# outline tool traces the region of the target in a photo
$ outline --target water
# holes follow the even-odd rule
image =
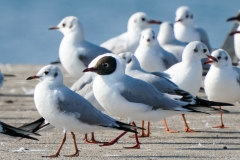
[[[209,36],[211,44],[214,48],[219,48],[232,25],[232,23],[227,23],[226,19],[237,14],[240,4],[240,0],[225,1],[227,0],[209,1],[195,1],[191,0],[177,1],[173,1],[153,0],[149,1],[145,0],[87,0],[75,1],[57,0],[25,1],[14,0],[8,1],[0,0],[0,63],[21,64],[45,64],[57,59],[59,45],[62,38],[62,33],[55,31],[49,31],[48,27],[59,23],[62,18],[72,15],[78,17],[84,26],[85,30],[85,36],[87,40],[96,44],[100,44],[108,39],[125,31],[128,19],[134,13],[140,11],[146,12],[149,16],[151,18],[163,21],[167,21],[174,22],[175,15],[175,11],[179,6],[186,5],[193,9],[195,22],[199,26],[204,27]],[[154,26],[154,30],[158,32],[159,26]]]

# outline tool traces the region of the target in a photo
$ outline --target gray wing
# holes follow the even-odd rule
[[[93,82],[93,81],[96,76],[96,74],[94,73],[88,72],[84,74],[79,80],[75,82],[71,88],[71,90],[75,91],[75,92],[80,90],[85,87],[90,85],[91,87]]]
[[[81,60],[84,64],[87,67],[93,59],[100,55],[107,53],[112,53],[112,52],[102,47],[96,45],[86,41],[81,44],[81,47],[78,48],[79,54],[79,60]]]
[[[209,51],[210,53],[212,49],[210,43],[208,36],[206,32],[203,28],[197,27],[194,28],[197,30],[198,34],[199,32],[201,42],[202,42],[208,47]]]
[[[67,114],[77,117],[75,118],[82,122],[90,125],[107,126],[109,127],[114,126],[118,126],[113,118],[112,118],[98,110],[94,107],[85,99],[83,97],[72,91],[66,87],[62,88],[61,87],[61,92],[58,94],[61,94],[57,97],[61,97],[58,100],[58,109],[66,114]]]
[[[170,75],[166,73],[162,72],[149,72],[152,74],[159,77],[164,78],[171,79]]]
[[[236,30],[239,25],[240,24],[235,23],[234,24],[231,29],[230,32],[228,32],[226,37],[223,43],[220,48],[221,48],[228,52],[232,60],[235,62],[234,60],[237,60],[237,58],[235,54],[234,45],[234,40],[233,36],[229,36],[228,34]]]
[[[121,95],[127,100],[131,102],[138,103],[142,103],[151,106],[153,110],[159,109],[168,110],[174,110],[181,106],[182,105],[187,105],[187,103],[182,102],[171,99],[167,97],[162,93],[158,91],[155,87],[141,80],[137,79],[131,77],[126,75],[124,81],[125,82],[118,85],[122,85],[119,88]]]

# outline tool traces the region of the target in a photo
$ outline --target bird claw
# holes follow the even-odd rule
[[[74,153],[75,154],[69,155],[63,155],[66,157],[78,157],[79,155],[79,150]]]
[[[166,130],[167,133],[178,133],[180,131],[174,130]]]
[[[230,128],[226,126],[225,127],[222,123],[222,125],[216,126],[211,128],[222,128],[220,129],[226,128]]]
[[[198,132],[187,127],[185,128],[185,132]]]
[[[101,143],[99,144],[106,143],[108,142],[106,142],[96,141],[95,139],[91,139],[90,142],[88,139],[84,139],[84,142],[87,144],[97,144]]]
[[[140,144],[136,144],[135,146],[129,147],[123,147],[126,149],[140,149]]]

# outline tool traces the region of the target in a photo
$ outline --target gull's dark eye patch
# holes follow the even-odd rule
[[[153,39],[155,39],[155,36],[152,36]]]
[[[228,59],[228,57],[225,57],[226,62]]]
[[[58,75],[57,71],[54,75],[54,77],[57,77]]]
[[[198,49],[194,49],[194,52],[198,52]]]
[[[221,58],[221,56],[218,56],[217,59],[220,60]]]
[[[142,18],[142,21],[145,21],[145,18]]]
[[[67,24],[63,23],[62,26],[65,27],[66,25]]]
[[[187,14],[186,17],[187,18],[190,16]]]
[[[206,53],[207,51],[207,49],[203,49],[203,52]]]
[[[48,75],[49,71],[45,71],[44,74],[47,75]]]

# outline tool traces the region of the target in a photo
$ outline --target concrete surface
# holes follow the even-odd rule
[[[207,114],[188,114],[186,117],[190,127],[199,132],[193,133],[185,133],[182,119],[180,115],[168,118],[167,121],[170,129],[178,130],[180,133],[173,133],[169,134],[164,131],[163,121],[151,124],[151,134],[149,138],[140,138],[141,148],[137,150],[131,149],[123,149],[123,146],[130,146],[134,145],[134,139],[128,137],[130,133],[125,136],[115,145],[107,147],[100,147],[97,145],[87,145],[82,141],[83,135],[76,133],[78,145],[81,152],[79,157],[74,159],[145,159],[149,160],[154,159],[240,159],[240,127],[239,106],[235,107],[224,107],[232,112],[224,115],[224,124],[230,128],[222,129],[214,129],[211,127],[220,124],[219,118],[219,114],[205,115]],[[32,94],[35,86],[39,82],[35,80],[29,81],[24,80],[28,77],[37,73],[42,66],[38,65],[34,66],[22,65],[2,65],[0,67],[3,73],[8,74],[15,74],[17,77],[5,77],[6,81],[3,87],[0,91],[0,119],[5,122],[14,126],[20,126],[38,119],[40,116],[35,108]],[[47,159],[40,156],[54,154],[61,143],[62,135],[62,129],[58,128],[47,132],[42,132],[40,137],[37,137],[39,141],[24,140],[16,141],[16,139],[0,137],[0,159],[19,159],[24,160],[31,159]],[[103,141],[109,141],[122,132],[108,130],[96,133],[96,139]],[[72,139],[68,134],[66,143],[63,147],[61,155],[58,159],[70,159],[63,156],[65,154],[70,154],[74,153]],[[63,69],[65,78],[65,84],[70,87],[78,78],[71,78]],[[206,98],[203,92],[198,94],[203,98]],[[136,124],[140,125],[140,121]]]

